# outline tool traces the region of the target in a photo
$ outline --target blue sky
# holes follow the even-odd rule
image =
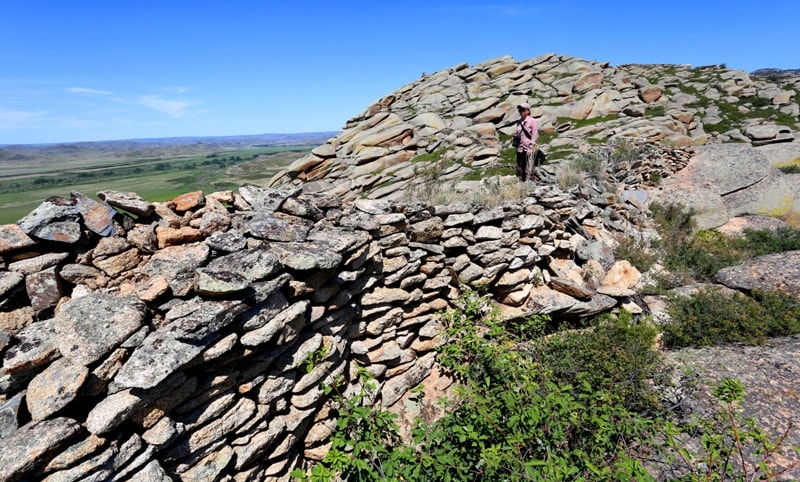
[[[796,0],[728,1],[704,0],[660,2],[642,1],[472,1],[361,1],[349,2],[238,0],[201,1],[167,0],[0,0],[0,144],[39,143],[161,137],[336,131],[375,100],[418,78],[422,72],[432,73],[465,62],[473,64],[507,54],[521,60],[551,52],[619,65],[629,63],[721,64],[748,71],[763,67],[800,68],[800,51],[795,31],[800,20],[800,3]]]

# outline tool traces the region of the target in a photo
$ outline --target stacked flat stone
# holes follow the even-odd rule
[[[615,230],[629,230],[639,208],[610,196],[587,199],[542,185],[524,199],[492,207],[464,203],[439,206],[364,199],[344,203],[338,196],[291,187],[276,189],[245,184],[237,192],[189,193],[166,203],[149,203],[133,193],[103,192],[99,203],[75,192],[69,199],[51,198],[16,224],[0,226],[0,480],[231,480],[242,481],[287,480],[293,467],[324,455],[337,416],[323,387],[334,385],[344,394],[354,393],[357,367],[364,367],[379,383],[369,403],[397,410],[412,388],[424,382],[435,368],[435,348],[443,342],[440,316],[466,288],[486,288],[508,320],[539,312],[568,317],[588,316],[628,302],[639,275],[627,262],[614,259],[610,246]]]
[[[376,199],[403,200],[410,187],[419,182],[427,163],[441,163],[445,166],[437,176],[438,181],[459,180],[498,164],[518,121],[517,104],[529,102],[543,134],[548,136],[544,151],[585,152],[594,145],[622,138],[665,143],[679,148],[727,142],[741,142],[756,145],[791,142],[799,138],[800,104],[796,94],[799,79],[758,77],[722,66],[693,67],[686,65],[617,65],[561,55],[549,54],[518,62],[508,55],[471,66],[465,63],[422,77],[380,99],[346,123],[344,131],[273,177],[272,187],[295,181],[326,181],[342,196],[364,195]],[[784,122],[775,120],[776,115],[784,116]]]

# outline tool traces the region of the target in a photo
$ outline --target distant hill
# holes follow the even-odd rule
[[[768,68],[764,68],[751,72],[751,75],[761,77],[778,77],[776,78],[787,77],[800,76],[800,69],[784,69]]]
[[[204,154],[208,152],[230,149],[241,149],[251,147],[307,145],[320,145],[338,132],[309,132],[305,133],[202,137],[178,137],[67,143],[13,145],[0,145],[0,162],[22,162],[31,163],[44,162],[101,159],[167,157],[182,155]]]

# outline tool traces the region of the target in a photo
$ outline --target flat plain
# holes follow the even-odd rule
[[[279,171],[325,140],[320,138],[302,138],[299,145],[280,145],[213,142],[184,142],[166,145],[118,143],[92,143],[45,146],[37,150],[26,147],[0,146],[0,224],[14,223],[28,214],[50,196],[68,197],[71,191],[77,191],[97,200],[97,192],[111,190],[135,192],[148,201],[167,201],[183,193],[199,190],[206,192],[233,189],[244,183],[263,184]]]

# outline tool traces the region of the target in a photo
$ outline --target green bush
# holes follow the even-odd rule
[[[627,409],[643,413],[660,412],[659,395],[651,389],[653,380],[664,383],[670,376],[653,344],[657,330],[650,322],[634,323],[631,314],[623,310],[616,319],[609,316],[601,317],[595,326],[586,330],[564,332],[549,336],[536,343],[538,353],[537,362],[561,384],[578,385],[582,382],[587,382],[593,391],[612,392],[620,397],[620,403]]]
[[[800,333],[800,302],[791,295],[775,292],[754,292],[752,297],[737,293],[730,297],[711,290],[702,290],[691,296],[673,296],[670,302],[669,312],[673,321],[664,326],[664,345],[672,349],[714,345],[724,343],[741,342],[751,344],[761,344],[769,337],[785,336]]]
[[[744,389],[734,381],[723,382],[713,394],[726,405],[711,416],[679,424],[649,412],[648,417],[627,408],[634,401],[655,393],[646,380],[655,379],[663,369],[652,347],[653,327],[634,323],[624,311],[616,320],[605,319],[592,330],[542,338],[548,317],[531,317],[514,326],[505,326],[495,311],[483,317],[484,299],[472,291],[459,300],[460,308],[444,315],[446,342],[440,346],[439,360],[461,382],[456,399],[449,402],[447,415],[432,424],[415,424],[412,441],[402,442],[397,434],[395,416],[373,408],[370,395],[377,389],[364,369],[357,370],[363,387],[349,399],[330,386],[325,392],[334,394],[332,408],[337,412],[337,430],[331,435],[331,449],[322,461],[307,469],[296,468],[291,474],[295,479],[317,482],[338,480],[353,481],[510,481],[541,481],[566,480],[605,481],[706,480],[702,476],[719,471],[723,476],[710,480],[745,480],[740,477],[755,473],[768,477],[777,473],[770,457],[782,443],[771,444],[752,421],[741,422],[732,405],[741,398]],[[686,439],[702,434],[702,443],[697,449],[684,445]],[[751,446],[767,447],[750,460]]]
[[[780,228],[774,231],[745,229],[741,237],[731,237],[717,231],[694,231],[693,212],[678,205],[664,206],[653,204],[650,208],[653,219],[657,222],[661,239],[654,245],[661,252],[662,264],[679,278],[693,279],[699,281],[711,281],[717,272],[723,268],[740,264],[757,256],[800,249],[800,231],[787,227]]]

